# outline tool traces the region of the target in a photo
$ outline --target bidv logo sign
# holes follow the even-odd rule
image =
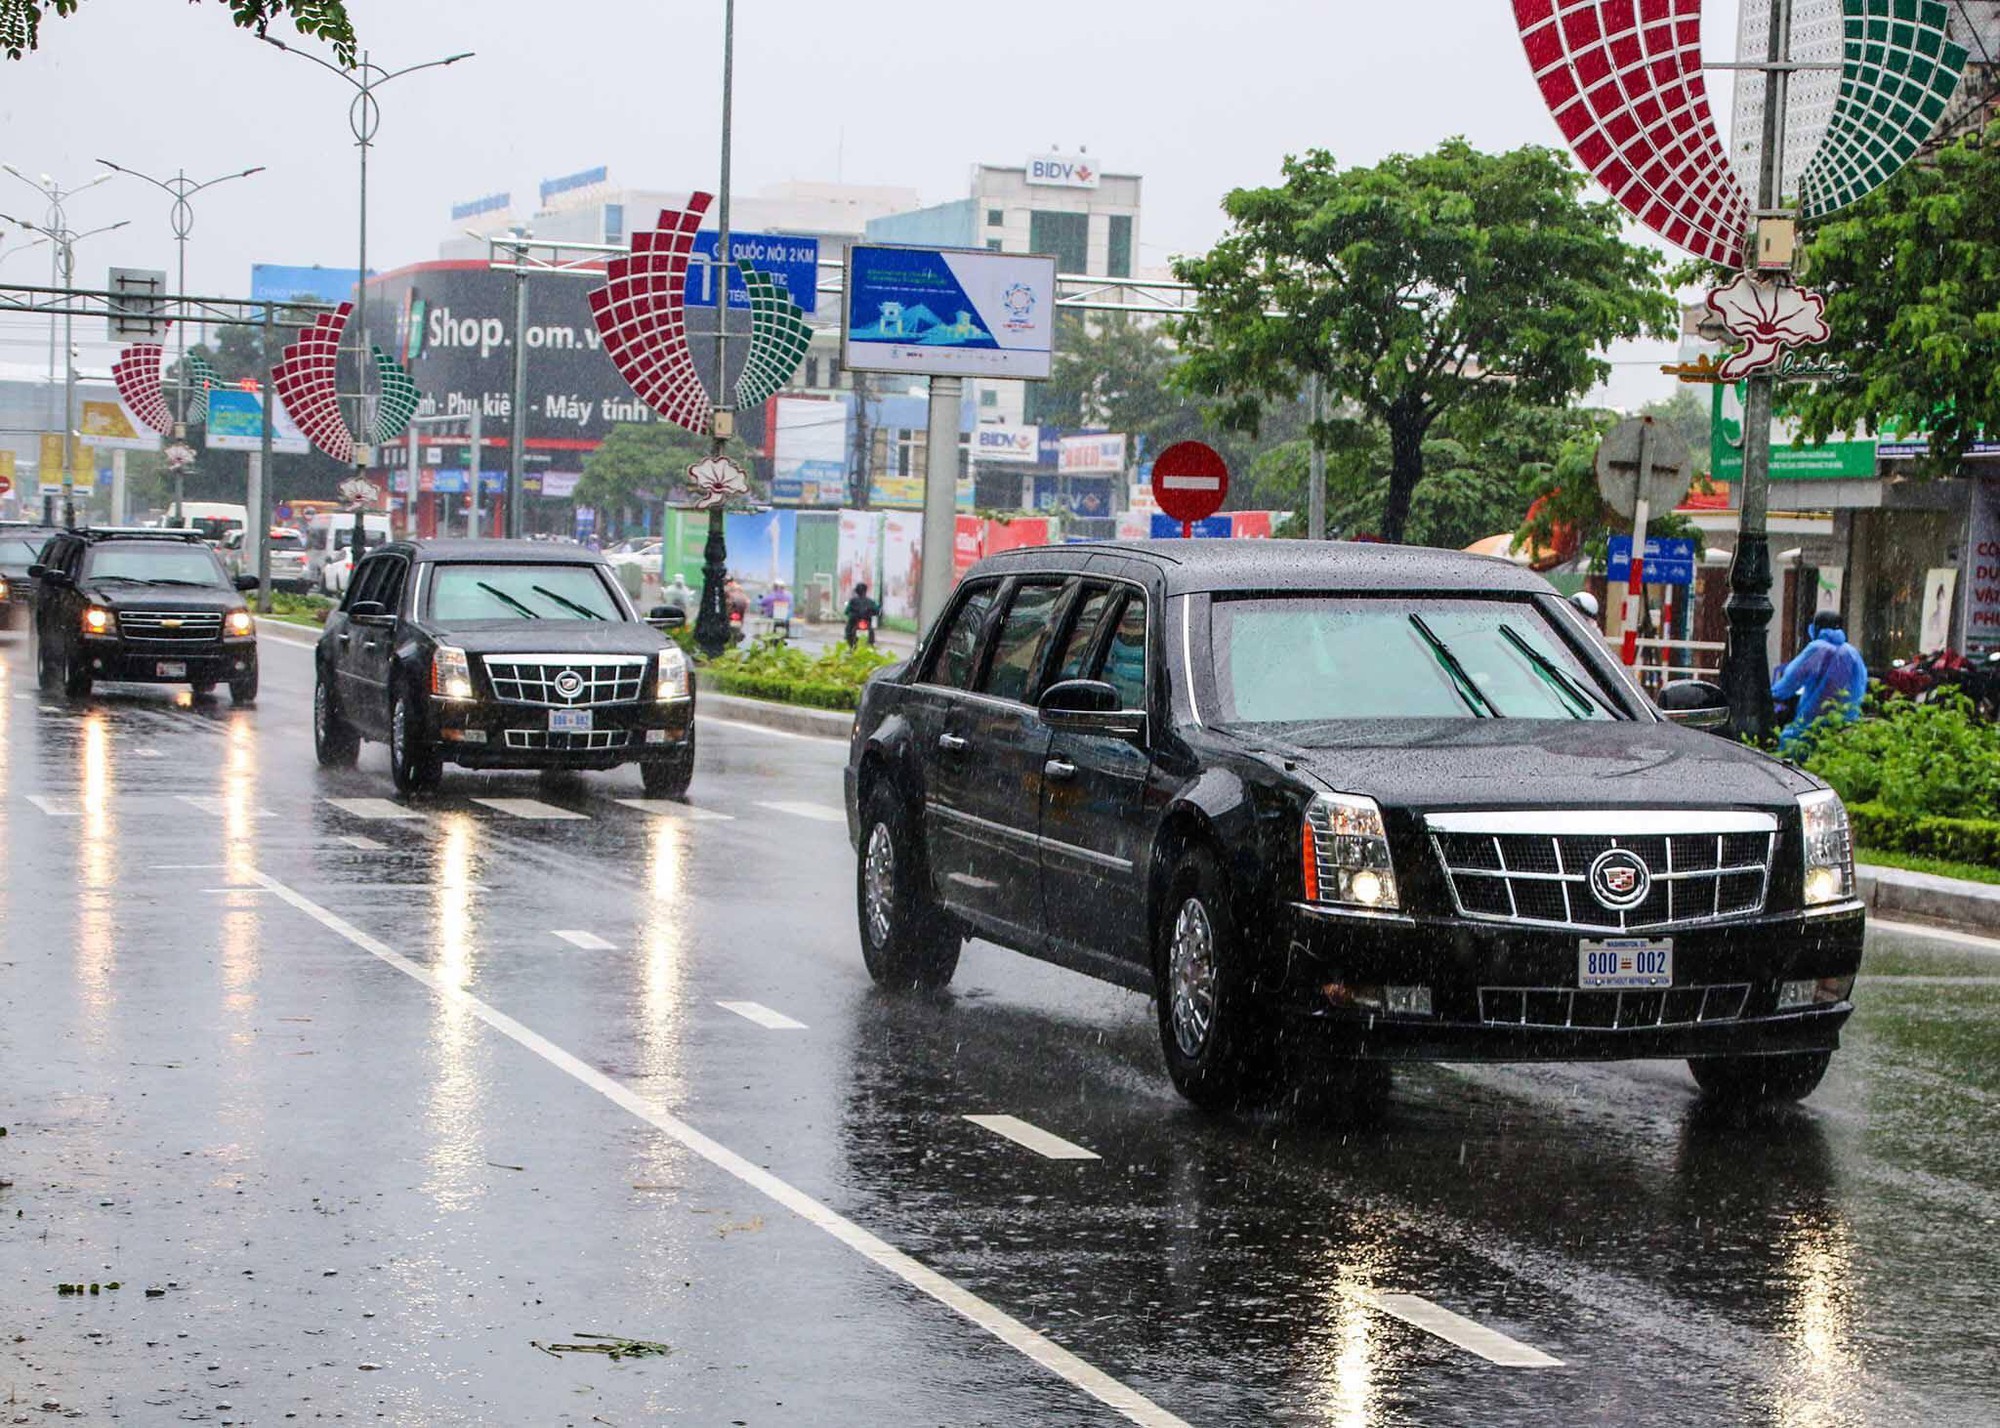
[[[1031,156],[1027,162],[1027,182],[1034,185],[1095,189],[1099,187],[1100,173],[1086,158],[1053,154]]]
[[[1024,427],[989,425],[974,428],[974,456],[979,459],[1029,464],[1038,462],[1040,427],[1030,426]]]

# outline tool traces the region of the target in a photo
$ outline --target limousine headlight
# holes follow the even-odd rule
[[[656,700],[660,702],[676,702],[685,700],[690,696],[689,681],[689,667],[685,654],[677,644],[671,644],[658,653],[656,667]]]
[[[463,649],[440,644],[433,653],[431,688],[433,695],[449,700],[461,701],[472,700],[474,693],[467,657]]]
[[[1306,901],[1376,910],[1396,910],[1399,906],[1398,891],[1385,828],[1378,805],[1367,797],[1341,794],[1319,794],[1309,804],[1302,826],[1302,868]]]
[[[1799,796],[1804,838],[1804,904],[1809,907],[1847,900],[1854,896],[1855,878],[1852,853],[1852,837],[1848,814],[1835,791],[1823,790]]]

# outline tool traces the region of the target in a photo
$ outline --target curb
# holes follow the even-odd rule
[[[717,693],[702,685],[697,706],[698,714],[752,724],[784,733],[848,742],[853,728],[853,714],[798,706]]]
[[[1857,868],[1858,891],[1871,913],[1892,917],[1909,917],[1956,927],[2000,932],[2000,885],[1990,885],[1893,868],[1864,865]]]

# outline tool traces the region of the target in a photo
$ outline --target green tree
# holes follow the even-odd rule
[[[1612,340],[1670,333],[1677,312],[1661,282],[1658,255],[1622,240],[1622,214],[1612,203],[1581,200],[1586,180],[1559,152],[1534,146],[1490,156],[1455,138],[1427,156],[1396,155],[1371,168],[1340,169],[1324,149],[1287,159],[1281,187],[1235,190],[1223,202],[1233,228],[1206,256],[1176,262],[1177,274],[1197,289],[1197,308],[1178,328],[1186,359],[1175,372],[1182,390],[1219,399],[1224,421],[1253,430],[1264,401],[1297,394],[1309,375],[1319,376],[1328,397],[1381,424],[1390,442],[1389,476],[1378,529],[1388,541],[1405,539],[1433,425],[1450,412],[1495,414],[1512,403],[1560,408],[1610,374],[1600,350]]]
[[[578,504],[620,514],[647,506],[661,505],[686,486],[686,469],[710,455],[711,443],[669,423],[624,423],[613,427],[599,447],[584,457],[582,475],[573,497]]]
[[[272,21],[287,15],[299,33],[330,42],[340,63],[351,68],[355,62],[355,35],[343,0],[226,0],[234,24],[263,36]],[[0,45],[10,59],[20,60],[26,52],[38,49],[40,21],[46,13],[63,18],[74,14],[81,0],[0,0]]]
[[[1905,168],[1891,182],[1819,227],[1806,251],[1805,274],[1827,296],[1826,320],[1834,335],[1829,354],[1848,364],[1848,378],[1790,392],[1787,405],[1800,417],[1805,438],[1819,442],[1847,431],[1875,432],[1892,423],[1906,433],[1929,430],[1932,446],[1928,467],[1939,474],[1955,471],[1967,448],[1984,434],[2000,433],[2000,121],[1939,151],[1932,160]]]

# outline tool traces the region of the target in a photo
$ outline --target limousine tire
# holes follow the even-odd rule
[[[938,905],[929,886],[915,832],[888,788],[878,788],[867,798],[857,870],[857,910],[864,963],[876,984],[897,989],[942,987],[950,982],[961,954],[963,934],[953,917]]]
[[[1725,1102],[1801,1101],[1816,1089],[1830,1064],[1830,1051],[1762,1056],[1731,1056],[1691,1058],[1688,1064],[1695,1081],[1708,1099]]]
[[[429,732],[425,727],[423,706],[408,690],[396,693],[391,712],[390,762],[393,781],[398,791],[406,793],[431,791],[438,786],[442,775],[442,758],[433,746]]]
[[[360,739],[339,711],[332,686],[321,669],[315,681],[314,706],[314,732],[315,752],[318,763],[324,767],[349,768],[356,764]]]
[[[1170,882],[1156,937],[1156,1004],[1162,1046],[1171,1079],[1184,1098],[1207,1109],[1229,1109],[1266,1100],[1278,1087],[1280,1078],[1271,1028],[1257,1003],[1254,978],[1231,906],[1228,885],[1213,854],[1198,846],[1185,855]]]

